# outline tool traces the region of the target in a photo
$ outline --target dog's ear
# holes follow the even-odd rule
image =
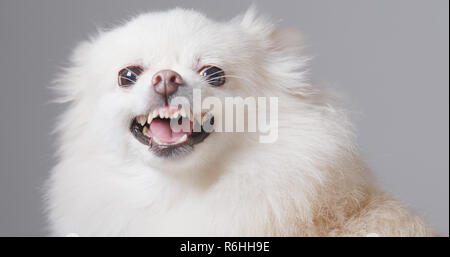
[[[240,20],[240,24],[244,29],[247,32],[258,37],[266,37],[270,35],[274,29],[274,25],[266,18],[258,14],[258,12],[255,5],[251,5],[243,15],[236,18]]]
[[[265,67],[267,73],[272,73],[277,79],[276,86],[291,94],[304,95],[310,94],[312,88],[306,82],[306,67],[310,58],[304,55],[302,50],[304,46],[301,34],[298,30],[291,28],[276,28],[275,24],[265,17],[258,14],[255,6],[251,6],[243,15],[236,18],[243,30],[250,35],[255,46],[262,50],[265,57],[266,64]]]
[[[276,50],[298,50],[302,47],[303,43],[302,42],[302,37],[300,33],[297,29],[291,28],[284,28],[280,29],[277,29],[272,32],[270,36],[270,40],[272,44],[272,48]]]
[[[271,35],[275,28],[274,24],[265,16],[259,15],[255,5],[251,5],[246,11],[245,13],[238,16],[233,19],[233,21],[245,34],[250,35],[250,38],[259,42],[259,44],[265,44],[269,43],[270,34]]]
[[[267,47],[272,49],[281,51],[289,49],[293,49],[297,50],[301,47],[302,43],[302,38],[300,33],[297,29],[291,28],[282,28],[280,29],[275,27],[275,24],[265,17],[258,14],[258,12],[254,4],[248,8],[248,9],[243,15],[236,18],[240,21],[240,25],[243,27],[246,32],[252,35],[261,42],[264,42]]]

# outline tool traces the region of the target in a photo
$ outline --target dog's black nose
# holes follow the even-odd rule
[[[181,76],[176,72],[172,70],[162,70],[156,73],[155,73],[152,79],[152,85],[154,86],[154,90],[159,94],[166,96],[173,95],[171,94],[175,93],[178,88],[178,86],[183,84],[183,80]]]

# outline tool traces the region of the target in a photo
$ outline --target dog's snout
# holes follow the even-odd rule
[[[172,70],[162,70],[156,73],[155,73],[152,79],[152,84],[156,93],[163,95],[168,96],[174,93],[175,93],[178,88],[178,86],[182,85],[184,83],[182,77],[176,72]]]

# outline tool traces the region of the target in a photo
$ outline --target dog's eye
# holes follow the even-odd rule
[[[200,71],[200,75],[204,77],[207,82],[211,85],[217,87],[222,86],[226,81],[225,77],[225,73],[222,69],[215,66],[206,66]]]
[[[132,85],[136,82],[138,77],[143,71],[143,69],[141,67],[137,66],[128,66],[128,67],[121,69],[118,74],[118,82],[119,86],[123,87],[127,87]]]

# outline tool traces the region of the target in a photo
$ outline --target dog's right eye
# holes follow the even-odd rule
[[[118,82],[119,86],[124,87],[128,87],[132,85],[137,81],[138,77],[143,71],[143,69],[139,66],[128,66],[128,67],[121,69],[118,74]]]
[[[215,87],[218,87],[223,85],[226,81],[225,77],[225,73],[221,68],[214,66],[209,66],[209,65],[204,67],[200,70],[200,74],[204,77],[209,84]]]

